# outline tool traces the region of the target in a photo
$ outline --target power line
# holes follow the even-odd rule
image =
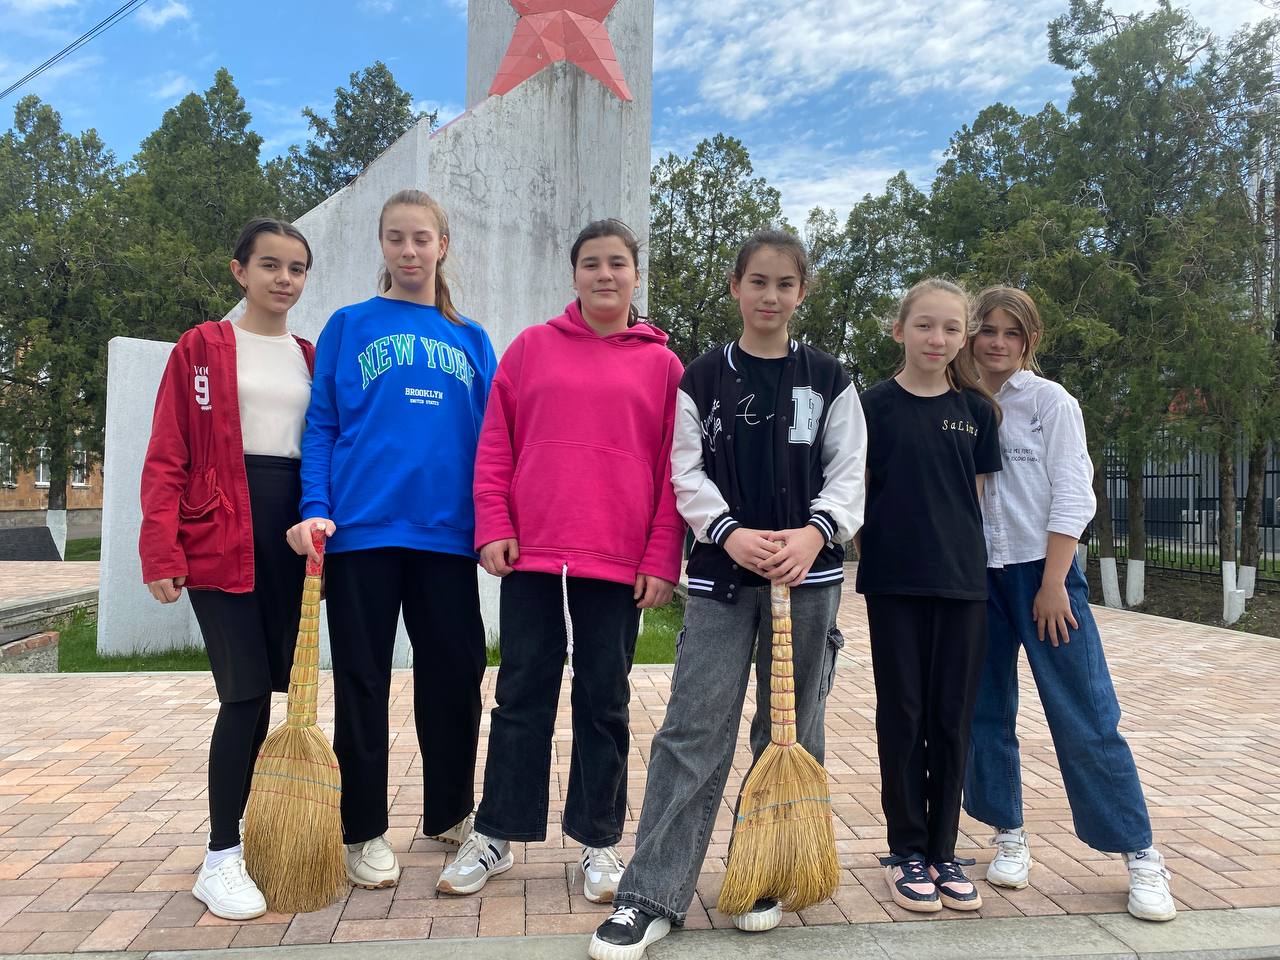
[[[129,0],[81,36],[15,82],[0,92],[0,100],[2,100],[71,54],[127,17],[148,0]]]

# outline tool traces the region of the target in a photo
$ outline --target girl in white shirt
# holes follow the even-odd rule
[[[979,327],[969,346],[983,382],[994,394],[1004,414],[999,430],[1003,470],[990,476],[982,498],[988,558],[988,646],[974,716],[963,806],[971,816],[995,828],[995,852],[986,877],[994,885],[1017,889],[1027,886],[1032,860],[1023,821],[1021,775],[1016,729],[1019,652],[1025,650],[1046,715],[1079,839],[1097,850],[1125,854],[1129,873],[1129,912],[1142,920],[1171,920],[1176,913],[1162,856],[1153,846],[1149,815],[1130,748],[1117,729],[1120,710],[1088,599],[1088,585],[1075,558],[1078,539],[1096,510],[1090,463],[1080,405],[1062,386],[1041,376],[1034,352],[1044,330],[1035,303],[1021,290],[997,285],[981,292],[974,307]]]

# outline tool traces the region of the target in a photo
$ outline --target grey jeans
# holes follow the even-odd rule
[[[752,753],[757,759],[770,740],[769,695],[771,625],[769,587],[743,587],[736,605],[702,597],[688,599],[664,722],[652,743],[644,802],[637,834],[636,849],[620,883],[614,903],[628,903],[683,924],[691,900],[732,763],[746,689],[755,659],[757,708],[751,729]],[[824,757],[825,700],[833,682],[836,651],[844,643],[835,623],[842,589],[835,585],[797,588],[791,596],[798,741],[821,763]]]

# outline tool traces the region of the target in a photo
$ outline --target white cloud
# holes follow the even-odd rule
[[[46,13],[53,10],[77,6],[81,0],[4,0],[0,4],[0,8],[7,8],[23,15]]]
[[[782,194],[783,214],[793,226],[802,227],[814,206],[833,209],[842,220],[852,207],[866,195],[882,193],[888,180],[904,169],[913,182],[921,185],[931,181],[935,168],[922,161],[928,158],[903,158],[896,146],[845,153],[798,144],[775,148],[765,147],[752,154],[754,169]]]
[[[780,7],[760,4],[757,0],[687,0],[659,6],[655,14],[655,70],[693,74],[698,84],[691,111],[714,111],[735,119],[772,115],[824,93],[843,91],[864,105],[935,93],[958,94],[979,100],[1026,97],[1025,86],[1036,72],[1047,69],[1046,24],[1067,10],[1066,0],[1028,0],[1020,4],[973,0],[939,3],[929,0],[795,0]],[[1221,36],[1248,22],[1256,22],[1271,12],[1258,0],[1183,0],[1195,19]],[[1118,13],[1154,9],[1154,0],[1111,0]],[[1032,80],[1033,88],[1044,88],[1043,75]]]
[[[186,75],[170,73],[152,80],[155,85],[150,94],[153,99],[170,101],[185,95],[195,89],[194,84]]]
[[[138,9],[138,19],[146,27],[153,30],[158,30],[170,22],[177,20],[190,20],[191,12],[187,5],[177,0],[165,0],[165,2],[154,5],[144,5]]]
[[[968,0],[940,4],[927,0],[795,0],[782,11],[751,0],[694,0],[660,9],[655,17],[656,69],[688,71],[698,76],[698,94],[710,107],[736,119],[774,112],[832,90],[847,90],[852,98],[875,101],[936,91],[963,92],[988,98],[1015,84],[1045,63],[1045,24],[1063,8],[1060,0],[1032,0],[1020,5]]]
[[[455,119],[463,113],[465,109],[463,105],[456,103],[439,101],[431,99],[422,99],[413,103],[412,108],[415,112],[437,113],[437,125],[443,126]]]

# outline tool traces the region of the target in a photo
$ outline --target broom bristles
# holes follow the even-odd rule
[[[839,867],[831,818],[829,787],[824,769],[802,746],[768,745],[744,784],[725,877],[717,909],[730,916],[749,912],[759,898],[777,898],[785,910],[798,911],[832,896],[839,883]]]
[[[324,734],[315,726],[284,723],[267,737],[257,759],[245,819],[244,845],[247,868],[273,911],[283,913],[311,912],[328,906],[348,889],[342,846],[340,799],[341,782],[336,758]]]

